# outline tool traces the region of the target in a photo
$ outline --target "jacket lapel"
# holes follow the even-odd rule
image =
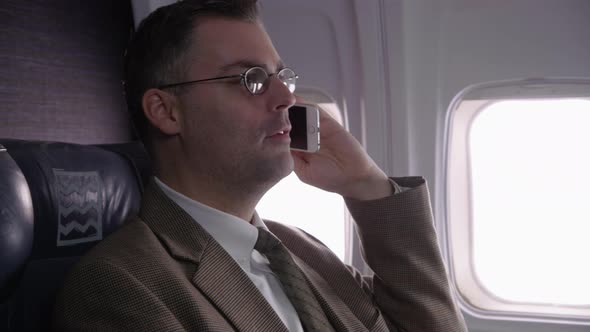
[[[324,279],[301,259],[294,255],[294,259],[300,267],[305,275],[315,295],[332,324],[337,331],[355,331],[353,332],[370,331],[357,317],[333,290],[325,279]],[[378,310],[364,310],[363,314],[370,320],[371,332],[388,332],[390,331],[385,321]]]
[[[238,331],[287,331],[285,326],[272,308],[240,267],[218,243],[213,241],[203,253],[199,267],[191,280],[219,309],[233,324]]]
[[[168,249],[172,257],[178,260],[187,261],[196,264],[196,272],[191,276],[187,276],[192,282],[228,320],[235,329],[241,331],[279,331],[288,332],[284,324],[246,274],[224,249],[195,221],[181,208],[166,196],[152,179],[145,192],[139,215]]]
[[[336,331],[369,331],[356,317],[339,297],[334,293],[332,289],[323,278],[312,269],[303,261],[296,256],[292,255],[295,261],[303,272],[313,292]]]
[[[383,317],[370,298],[359,286],[358,281],[344,265],[340,263],[337,257],[322,245],[310,240],[310,236],[300,230],[290,226],[269,221],[265,221],[270,230],[279,237],[291,252],[294,259],[305,275],[309,284],[323,309],[335,329],[339,331],[367,331],[369,326],[372,331],[388,331]],[[322,277],[318,271],[323,271],[328,274],[328,279]],[[332,259],[319,257],[334,256]]]

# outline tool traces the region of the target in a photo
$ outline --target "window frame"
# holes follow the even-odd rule
[[[562,313],[555,313],[556,306],[551,304],[519,303],[502,299],[486,289],[484,284],[478,280],[473,258],[473,207],[470,200],[472,196],[471,169],[469,150],[469,137],[472,124],[479,114],[495,103],[507,100],[571,98],[587,98],[590,102],[590,79],[574,78],[541,78],[534,79],[498,81],[473,85],[466,88],[456,95],[447,110],[444,137],[443,168],[443,210],[444,224],[443,235],[448,256],[449,271],[452,285],[458,295],[460,305],[468,313],[481,319],[526,320],[544,322],[556,322],[570,324],[588,324],[590,320],[590,305],[574,306],[567,305],[557,306]]]

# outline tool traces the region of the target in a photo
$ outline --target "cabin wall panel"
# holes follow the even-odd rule
[[[590,3],[586,0],[522,0],[500,1],[440,0],[403,0],[403,9],[401,13],[392,12],[387,15],[403,20],[403,40],[396,45],[404,50],[405,56],[401,65],[405,68],[404,77],[406,89],[406,113],[408,117],[408,156],[410,173],[424,175],[428,180],[433,198],[435,217],[441,242],[446,253],[444,233],[444,180],[443,167],[444,136],[446,112],[454,96],[467,86],[488,81],[536,77],[590,77],[590,36],[589,32]],[[548,323],[507,320],[491,320],[466,314],[470,330],[479,332],[588,331],[588,326],[570,325],[557,322]],[[391,36],[399,32],[387,31]],[[506,186],[519,186],[517,182]]]
[[[278,52],[286,64],[296,70],[300,77],[299,83],[304,86],[318,88],[324,91],[334,98],[344,114],[346,124],[355,136],[362,138],[362,69],[360,65],[360,51],[355,13],[354,0],[261,0],[261,5],[264,24]]]

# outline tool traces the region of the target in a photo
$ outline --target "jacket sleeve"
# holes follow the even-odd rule
[[[54,331],[155,331],[162,326],[166,326],[168,331],[180,331],[184,330],[174,316],[159,299],[135,278],[125,271],[107,261],[101,260],[95,260],[76,266],[66,279],[65,286],[58,295],[54,309],[53,322]],[[132,293],[134,296],[125,296]]]
[[[462,315],[452,295],[446,270],[442,259],[435,232],[428,190],[424,179],[419,177],[392,179],[399,185],[408,189],[385,198],[369,201],[359,201],[347,199],[346,203],[356,223],[362,246],[362,253],[368,265],[375,272],[370,283],[364,285],[371,285],[370,290],[373,299],[386,318],[392,330],[409,331],[456,332],[467,331]]]

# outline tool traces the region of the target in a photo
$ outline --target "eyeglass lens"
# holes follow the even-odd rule
[[[244,82],[248,90],[253,94],[259,94],[265,91],[266,87],[268,83],[269,76],[267,72],[262,68],[258,67],[253,67],[246,72],[244,78]],[[282,83],[286,85],[289,90],[293,93],[296,87],[296,80],[297,76],[292,70],[288,68],[284,68],[276,75]]]

